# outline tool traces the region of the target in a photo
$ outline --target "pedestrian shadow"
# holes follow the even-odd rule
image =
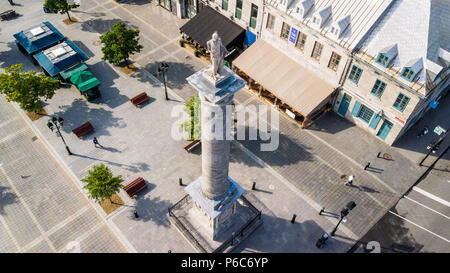
[[[7,206],[18,202],[18,198],[17,198],[16,194],[13,193],[9,187],[0,186],[0,215],[6,215],[5,207]]]
[[[102,145],[98,145],[101,147],[99,147],[100,149],[108,151],[114,153],[121,152],[121,151],[117,149],[112,147],[107,147]]]
[[[364,192],[369,193],[380,193],[380,192],[376,190],[369,187],[363,186],[355,186],[359,189]]]
[[[112,166],[118,167],[123,169],[129,172],[136,173],[138,173],[150,170],[150,166],[146,163],[145,162],[141,162],[129,164],[125,164],[106,160],[99,158],[95,158],[90,156],[74,153],[72,153],[72,155],[78,157],[88,159],[94,161],[98,161],[103,162]]]

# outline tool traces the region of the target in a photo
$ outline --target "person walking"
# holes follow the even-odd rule
[[[425,127],[421,130],[417,136],[417,138],[419,138],[425,135],[429,132],[429,128],[427,126],[423,126]]]
[[[14,2],[12,0],[8,0],[8,2],[11,4],[9,5],[14,5]]]
[[[354,175],[350,175],[348,178],[348,180],[345,185],[349,186],[353,186],[353,183]]]
[[[97,145],[101,147],[101,145],[99,143],[97,138],[95,136],[93,139],[94,146],[97,147]]]

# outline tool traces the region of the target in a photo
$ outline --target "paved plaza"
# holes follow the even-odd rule
[[[103,97],[87,103],[75,87],[61,88],[45,107],[49,115],[55,114],[64,118],[65,124],[62,133],[74,155],[68,155],[59,137],[48,129],[46,116],[34,122],[31,128],[27,127],[19,114],[1,98],[0,147],[8,153],[0,153],[0,192],[4,197],[0,203],[0,252],[57,252],[66,251],[71,240],[81,241],[81,252],[168,252],[194,252],[194,248],[167,221],[167,209],[187,194],[177,181],[181,177],[186,185],[201,175],[201,147],[188,154],[183,148],[188,142],[172,138],[172,130],[179,130],[180,116],[172,116],[172,109],[181,106],[195,92],[185,81],[186,77],[203,68],[206,64],[178,44],[179,28],[186,20],[179,19],[167,11],[147,1],[131,1],[121,4],[106,0],[82,1],[81,7],[70,13],[81,22],[66,26],[62,21],[66,15],[44,14],[38,2],[24,1],[18,8],[24,15],[1,26],[0,65],[4,67],[23,62],[27,70],[38,69],[16,49],[12,35],[24,28],[48,20],[66,36],[77,44],[90,58],[87,62],[92,72],[101,82],[100,90]],[[264,224],[235,251],[242,252],[346,252],[378,222],[414,183],[427,167],[418,167],[417,162],[425,152],[424,148],[411,151],[415,137],[413,133],[397,146],[390,147],[333,113],[329,113],[304,130],[281,114],[279,125],[270,130],[281,133],[277,151],[264,152],[260,150],[261,141],[232,141],[231,149],[230,176],[248,191],[249,198],[262,212]],[[126,204],[108,216],[95,203],[87,202],[78,179],[83,178],[92,165],[104,163],[117,175],[122,175],[126,184],[141,175],[149,186],[135,201],[120,193]],[[143,51],[131,57],[140,70],[128,75],[101,59],[99,36],[119,20],[139,29]],[[327,211],[338,213],[351,200],[357,204],[325,249],[318,249],[313,245],[324,232],[331,232],[338,219],[332,216],[319,216],[318,212],[323,206]],[[160,60],[169,63],[169,101],[164,101],[164,89],[155,77],[157,64]],[[242,106],[268,105],[253,94],[243,88],[235,97],[236,103]],[[87,120],[95,127],[94,133],[80,140],[70,131]],[[141,108],[136,108],[128,99],[145,90],[152,99]],[[340,176],[355,174],[355,187],[345,187]],[[377,158],[377,152],[388,153],[394,158],[393,162]],[[367,161],[371,162],[376,172],[363,171]],[[96,136],[103,148],[95,148],[91,141]],[[135,205],[140,217],[136,219],[133,215]],[[295,213],[297,217],[295,225],[289,221]],[[268,107],[269,117],[273,116],[275,110]],[[250,190],[253,182],[257,184],[257,190]],[[39,137],[35,138],[32,128],[39,132]],[[49,152],[57,154],[55,158],[50,157]],[[449,179],[446,172],[441,178]]]

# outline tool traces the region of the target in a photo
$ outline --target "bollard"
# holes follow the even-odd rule
[[[291,220],[291,223],[295,223],[296,215],[297,214],[294,214]]]
[[[377,155],[377,158],[380,158],[381,152],[380,151]]]
[[[322,215],[323,212],[325,212],[325,207],[324,207],[320,210],[319,215]]]
[[[256,182],[253,182],[252,189],[253,190],[257,189],[256,188]]]
[[[370,167],[370,162],[367,162],[366,166],[365,164],[364,170],[365,170]]]
[[[135,218],[139,218],[139,216],[136,210],[134,210],[134,214]]]
[[[182,179],[183,178],[179,178],[179,185],[182,186],[183,186]]]

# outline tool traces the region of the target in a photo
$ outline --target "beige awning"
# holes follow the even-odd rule
[[[323,105],[324,101],[331,95],[335,88],[316,76],[262,39],[259,39],[241,54],[237,59],[233,61],[233,65],[237,67],[265,88],[284,102],[306,117],[314,111],[319,106]]]

